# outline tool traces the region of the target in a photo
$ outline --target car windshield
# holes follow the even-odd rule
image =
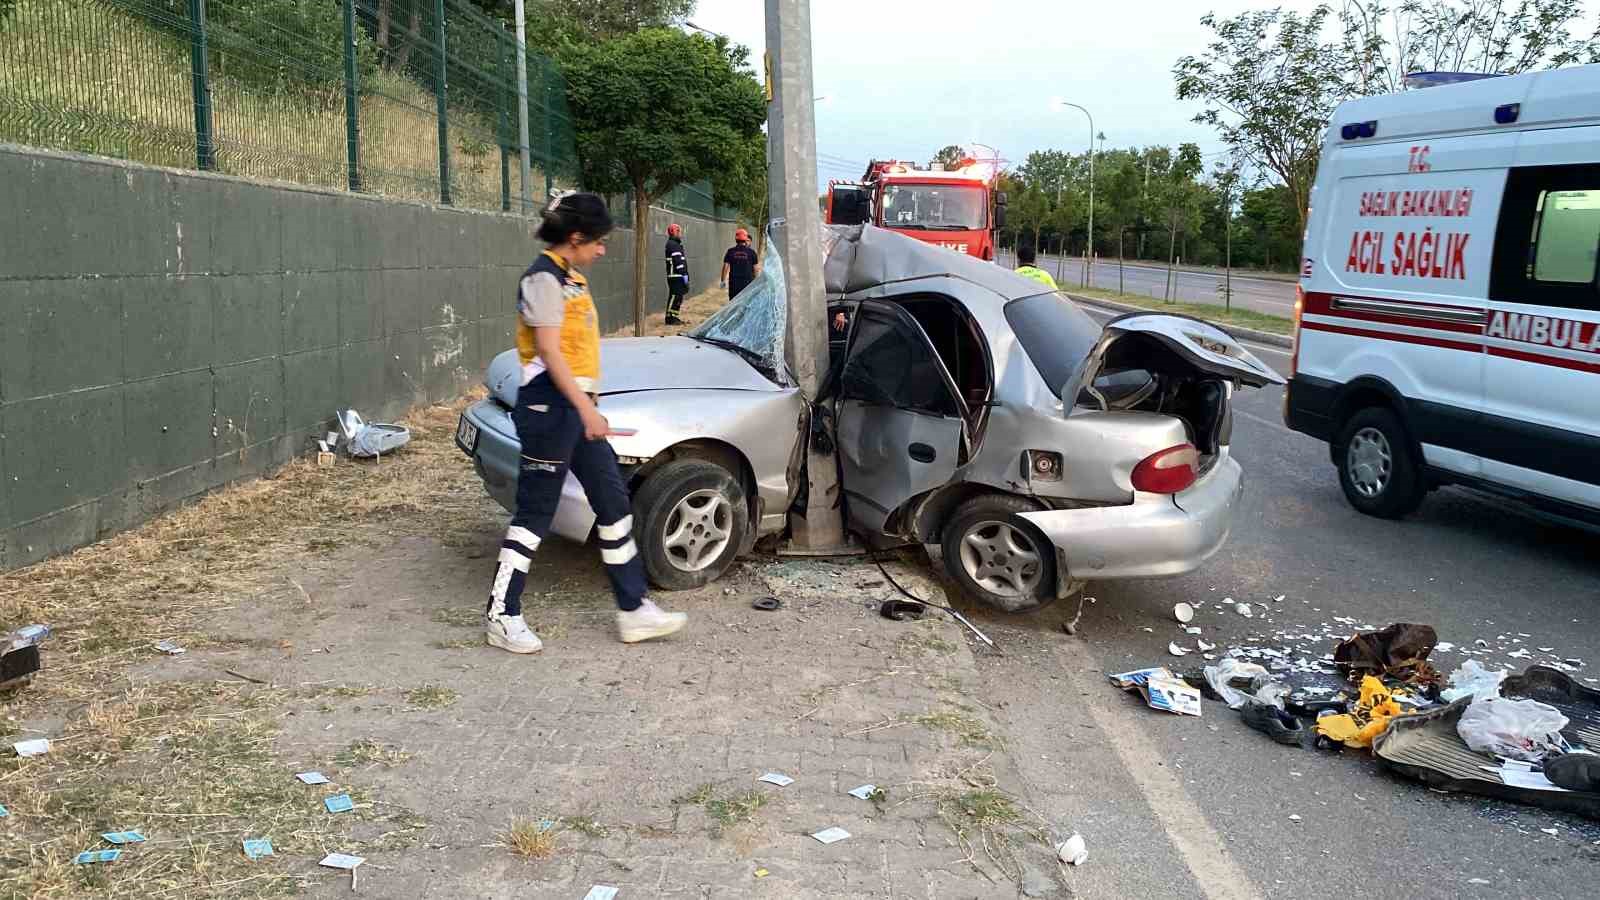
[[[987,222],[986,193],[982,187],[936,184],[890,184],[883,192],[883,227],[895,229],[941,230],[976,230],[984,228]]]
[[[1076,375],[1101,334],[1102,328],[1094,320],[1061,294],[1052,292],[1037,295],[1010,302],[1004,310],[1007,321],[1042,378],[1057,398],[1065,384]]]
[[[699,326],[687,333],[691,339],[728,349],[738,354],[769,379],[780,385],[790,385],[784,361],[784,333],[786,318],[786,298],[783,262],[771,240],[760,272],[748,287]]]

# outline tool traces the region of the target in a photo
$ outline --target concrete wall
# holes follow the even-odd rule
[[[14,567],[94,541],[225,483],[267,471],[312,448],[338,408],[355,407],[370,421],[398,417],[414,405],[454,398],[477,382],[488,359],[513,345],[514,284],[536,251],[533,222],[514,216],[461,211],[0,145],[0,568]],[[606,260],[591,274],[607,329],[629,322],[632,233],[621,229]],[[674,216],[688,231],[697,288],[712,283],[733,226]],[[667,214],[659,213],[648,244],[658,274]],[[664,303],[664,279],[655,279],[651,308]]]

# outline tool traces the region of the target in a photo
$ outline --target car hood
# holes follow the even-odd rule
[[[1101,375],[1118,344],[1135,335],[1151,338],[1173,351],[1189,370],[1198,375],[1208,375],[1258,388],[1271,384],[1285,384],[1285,379],[1238,343],[1233,337],[1215,325],[1186,316],[1156,313],[1130,313],[1108,321],[1100,338],[1079,368],[1075,381],[1066,386],[1062,396],[1066,398],[1076,397],[1081,387],[1092,383]]]
[[[607,395],[644,391],[682,389],[714,389],[764,391],[782,390],[736,353],[684,337],[607,339],[601,342],[601,365],[600,394]],[[508,406],[514,405],[523,370],[516,350],[509,350],[495,357],[488,367],[485,383],[493,395]]]

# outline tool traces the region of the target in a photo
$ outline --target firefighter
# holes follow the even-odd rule
[[[1032,244],[1023,243],[1018,245],[1016,255],[1019,264],[1015,271],[1019,274],[1043,284],[1052,290],[1057,290],[1058,286],[1050,274],[1036,266],[1036,251]]]
[[[748,231],[741,227],[736,230],[735,235],[736,244],[725,253],[721,276],[721,286],[727,289],[729,298],[736,298],[749,284],[760,271],[760,264],[757,254],[750,245],[750,237]]]
[[[646,576],[633,536],[630,498],[608,438],[611,429],[596,405],[601,359],[597,312],[582,269],[602,258],[613,221],[602,199],[594,194],[574,193],[559,198],[545,210],[537,236],[549,246],[524,273],[517,290],[516,345],[524,370],[512,417],[521,444],[515,513],[501,546],[485,617],[486,643],[514,653],[532,654],[543,646],[523,618],[520,600],[535,552],[549,532],[569,469],[581,484],[594,511],[600,551],[618,607],[616,618],[621,641],[631,643],[666,636],[685,627],[687,615],[662,611],[647,596]]]
[[[668,296],[665,322],[669,325],[681,324],[681,308],[689,286],[689,278],[687,262],[682,242],[682,225],[672,222],[667,229],[668,237],[665,247],[665,256]]]

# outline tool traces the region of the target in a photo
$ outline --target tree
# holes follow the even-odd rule
[[[528,44],[554,56],[565,45],[597,42],[638,32],[645,29],[676,26],[693,13],[697,0],[529,0],[526,21]],[[483,6],[499,5],[507,9],[505,17],[510,18],[511,0],[477,0]]]
[[[718,203],[738,210],[742,219],[750,224],[758,255],[763,251],[766,227],[770,218],[767,171],[766,136],[759,132],[747,138],[740,144],[734,165],[713,180],[713,192]],[[819,208],[825,215],[828,196],[825,192],[819,196]]]
[[[1207,13],[1200,21],[1214,32],[1215,39],[1202,55],[1180,57],[1174,68],[1178,99],[1201,101],[1206,107],[1193,120],[1216,128],[1224,141],[1243,161],[1277,175],[1296,197],[1302,227],[1326,123],[1337,103],[1346,96],[1344,70],[1335,50],[1321,38],[1332,9],[1322,5],[1306,16],[1278,9],[1248,12],[1228,20]]]
[[[567,45],[558,60],[565,74],[584,185],[602,193],[629,193],[633,204],[635,234],[641,246],[634,255],[636,332],[643,332],[647,255],[643,250],[650,204],[678,186],[707,178],[726,181],[748,162],[749,141],[759,134],[766,112],[762,87],[746,68],[747,48],[668,28],[651,28],[600,43]]]
[[[930,161],[929,166],[940,165],[947,169],[953,169],[959,161],[966,157],[965,149],[958,145],[947,145],[936,153]]]

